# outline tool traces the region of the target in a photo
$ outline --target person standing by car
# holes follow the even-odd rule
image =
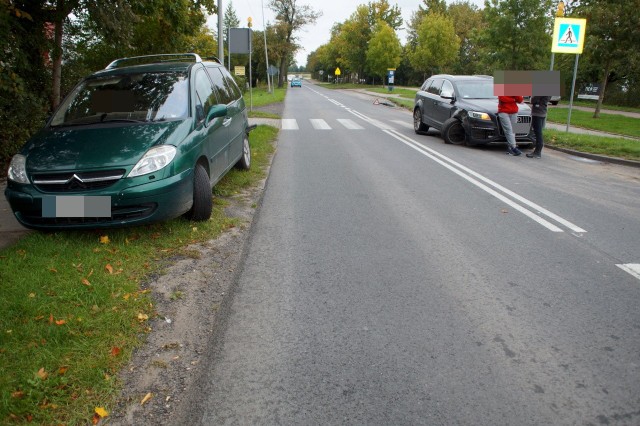
[[[530,153],[525,154],[529,158],[541,158],[541,151],[543,147],[543,131],[545,124],[547,112],[547,106],[550,100],[551,96],[534,96],[531,98],[532,118],[532,125],[535,135],[536,141],[534,150]]]
[[[514,128],[517,122],[518,107],[517,103],[522,103],[524,100],[522,96],[498,96],[498,117],[508,144],[507,155],[519,156],[522,152],[517,148]]]

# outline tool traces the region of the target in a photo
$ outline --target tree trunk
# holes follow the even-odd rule
[[[599,118],[600,111],[604,96],[609,75],[610,69],[611,58],[608,58],[605,67],[603,80],[601,85],[601,89],[596,106],[594,113],[593,118]]]
[[[62,46],[62,41],[64,18],[66,15],[64,10],[65,8],[64,0],[58,0],[56,6],[54,40],[54,48],[52,54],[52,74],[53,78],[52,85],[51,105],[53,111],[60,103],[61,83]]]

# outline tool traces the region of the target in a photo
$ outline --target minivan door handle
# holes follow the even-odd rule
[[[231,124],[232,120],[232,117],[226,117],[223,121],[223,126],[227,127]]]

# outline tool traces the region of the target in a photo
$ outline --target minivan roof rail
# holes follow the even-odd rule
[[[196,53],[181,53],[177,54],[161,54],[137,56],[117,59],[111,62],[105,69],[115,69],[127,62],[136,62],[135,65],[147,64],[157,62],[177,62],[188,58],[194,62],[202,62],[202,58]]]
[[[208,56],[201,59],[206,60],[211,60],[216,62],[220,64],[223,64],[217,56]]]

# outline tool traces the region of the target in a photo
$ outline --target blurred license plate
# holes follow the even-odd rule
[[[42,217],[51,218],[78,218],[101,217],[111,217],[111,196],[45,196],[42,200]]]

